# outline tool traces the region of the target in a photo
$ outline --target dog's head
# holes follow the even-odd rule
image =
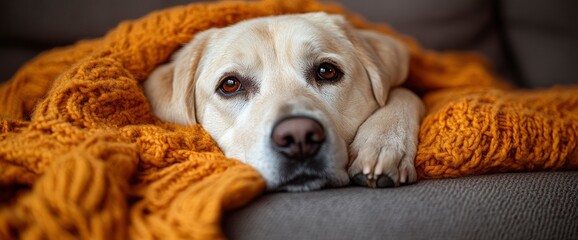
[[[216,141],[227,157],[239,159],[257,169],[265,179],[269,190],[280,189],[294,191],[317,189],[326,186],[341,186],[350,182],[346,170],[348,159],[347,149],[360,125],[379,107],[385,105],[390,87],[399,85],[406,79],[409,55],[404,46],[391,38],[374,32],[354,29],[340,16],[321,13],[306,14],[278,16],[248,20],[226,28],[208,30],[198,34],[192,41],[175,54],[173,61],[156,69],[145,83],[144,88],[155,113],[163,120],[185,125],[200,123]]]

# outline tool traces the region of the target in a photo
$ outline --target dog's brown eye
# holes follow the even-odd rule
[[[318,77],[322,80],[335,80],[339,78],[339,70],[333,64],[327,63],[322,63],[319,67],[317,73]]]
[[[222,92],[226,94],[231,94],[236,92],[240,90],[241,86],[241,83],[237,78],[233,77],[229,77],[224,80],[221,83],[220,87],[219,87]]]

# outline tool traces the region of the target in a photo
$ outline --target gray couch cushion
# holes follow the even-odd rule
[[[122,20],[136,18],[156,9],[199,1],[183,0],[151,0],[147,1],[133,0],[120,1],[110,0],[93,1],[83,0],[61,0],[51,1],[20,0],[16,1],[0,1],[0,37],[4,40],[0,47],[0,61],[10,63],[0,68],[0,81],[8,79],[31,51],[35,53],[53,46],[70,44],[80,39],[99,37]],[[493,17],[494,12],[490,1],[480,0],[457,1],[453,0],[440,0],[436,1],[422,0],[399,1],[393,0],[334,0],[371,20],[377,22],[386,22],[419,40],[426,47],[436,49],[471,50],[479,50],[488,55],[497,68],[503,70],[507,69],[496,29],[496,23]]]
[[[574,67],[574,59],[578,54],[578,14],[578,2],[571,0],[560,0],[527,2],[522,0],[502,1],[470,0],[439,0],[435,1],[423,0],[398,1],[394,0],[334,0],[375,22],[386,22],[403,32],[416,38],[427,48],[459,50],[478,50],[486,54],[499,72],[509,77],[525,77],[525,86],[548,86],[558,83],[578,83],[578,68]],[[40,1],[32,0],[20,0],[16,1],[0,1],[0,64],[0,82],[9,78],[20,64],[40,51],[54,46],[70,44],[80,39],[97,37],[102,35],[122,20],[136,18],[156,9],[193,2],[201,0],[151,0],[147,1],[131,0],[123,1],[105,0],[99,1],[73,0]],[[511,47],[514,59],[509,56],[510,50],[507,46]]]
[[[493,2],[485,0],[438,0],[434,1],[428,0],[408,0],[404,1],[392,0],[337,0],[349,9],[362,15],[373,22],[381,22],[389,24],[399,31],[413,37],[421,43],[424,47],[439,50],[456,50],[479,51],[488,57],[493,66],[502,74],[509,75],[510,64],[506,59],[499,34],[499,28]]]
[[[390,189],[369,189],[358,187],[352,187],[304,193],[277,193],[264,195],[250,205],[229,214],[224,221],[226,235],[232,239],[578,239],[578,172],[544,172],[540,173],[523,173],[501,174],[452,179],[422,181],[414,185]]]
[[[42,51],[58,46],[63,46],[71,44],[79,40],[100,37],[124,20],[135,19],[156,10],[178,5],[182,5],[201,0],[125,0],[121,1],[107,0],[92,1],[88,0],[19,0],[17,1],[0,1],[0,83],[11,78],[16,70],[25,62]]]
[[[578,84],[578,1],[569,0],[532,1],[520,0],[512,0],[508,1],[501,1],[503,5],[503,15],[504,23],[511,48],[523,78],[527,86],[536,87],[546,87],[556,84]]]

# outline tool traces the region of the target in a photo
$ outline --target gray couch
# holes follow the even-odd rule
[[[307,193],[275,193],[265,194],[247,206],[226,214],[223,223],[225,233],[232,239],[578,239],[578,172],[540,172],[536,173],[512,173],[439,180],[423,180],[416,184],[392,189],[368,189],[355,186]],[[442,50],[477,50],[486,54],[497,71],[514,84],[524,87],[547,87],[557,84],[578,84],[578,66],[575,59],[578,55],[578,2],[571,0],[536,1],[514,0],[501,1],[475,0],[408,0],[404,1],[384,0],[341,0],[345,5],[373,21],[389,23],[399,30],[417,38],[425,47]],[[79,39],[101,36],[121,20],[139,17],[152,10],[188,2],[183,0],[132,0],[120,1],[56,0],[51,1],[20,0],[16,1],[0,1],[0,79],[7,80],[19,65],[44,49],[72,43]]]

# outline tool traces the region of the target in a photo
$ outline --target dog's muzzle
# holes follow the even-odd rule
[[[346,154],[342,156],[344,148],[331,130],[330,126],[324,125],[324,121],[314,117],[299,115],[291,115],[277,121],[273,126],[269,140],[270,144],[270,149],[276,156],[271,164],[277,167],[276,179],[275,184],[271,189],[294,191],[305,191],[319,189],[329,184],[333,186],[340,186],[348,182],[349,178],[345,172]]]

